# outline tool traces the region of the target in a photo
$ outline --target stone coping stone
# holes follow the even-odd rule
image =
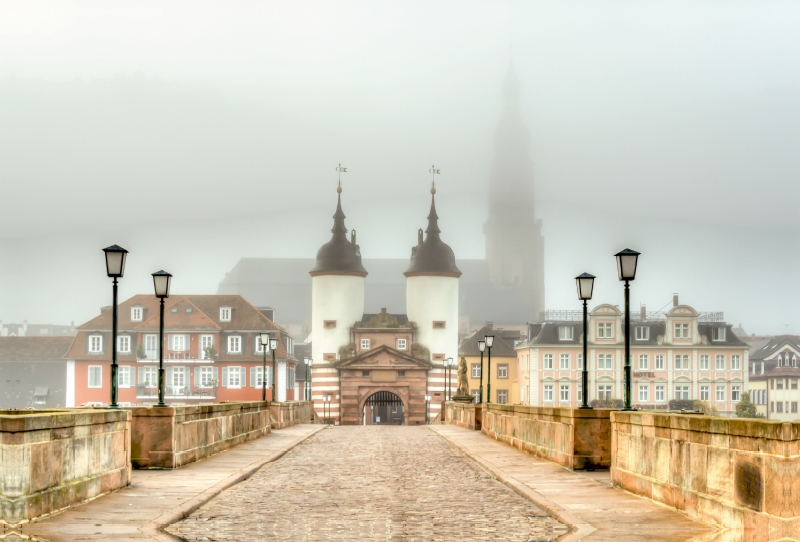
[[[23,411],[11,410],[0,410],[0,433],[7,432],[18,432],[46,430],[124,421],[130,420],[130,413],[124,409],[95,409],[78,408],[72,409],[27,410]]]
[[[626,432],[623,427],[617,427],[623,424],[634,426],[652,426],[667,429],[701,432],[724,435],[746,437],[784,441],[791,441],[800,440],[800,421],[788,422],[778,420],[731,418],[722,418],[718,417],[672,413],[667,414],[647,412],[614,411],[612,415],[612,421],[617,429]]]

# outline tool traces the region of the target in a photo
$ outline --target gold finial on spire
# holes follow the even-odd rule
[[[341,174],[342,172],[346,173],[347,172],[347,168],[341,166],[341,162],[335,169],[339,174],[338,179],[337,193],[341,193],[342,192],[341,181]]]
[[[435,176],[436,174],[440,174],[440,169],[436,169],[434,165],[432,165],[431,169],[428,171],[433,174],[432,175],[432,179],[431,194],[435,194],[436,193],[435,182]]]

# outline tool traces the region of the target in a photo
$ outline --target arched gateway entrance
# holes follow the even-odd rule
[[[371,395],[365,402],[362,411],[363,425],[405,425],[405,410],[403,402],[399,396],[389,391],[380,391]]]

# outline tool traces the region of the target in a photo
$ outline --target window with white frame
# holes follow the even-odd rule
[[[498,390],[497,393],[497,400],[498,404],[507,404],[508,402],[508,391],[506,390]]]
[[[200,346],[199,359],[211,359],[208,354],[213,350],[214,339],[214,335],[200,335],[199,339],[200,341]]]
[[[228,337],[228,354],[237,354],[241,353],[241,337],[237,335],[233,335]]]
[[[88,366],[88,388],[102,388],[102,366]]]
[[[231,308],[229,307],[221,307],[220,310],[220,321],[225,322],[227,322],[231,321]]]
[[[676,354],[674,357],[674,364],[675,370],[689,370],[690,366],[689,355],[687,354]]]
[[[570,384],[560,384],[560,393],[559,398],[560,402],[570,402]]]
[[[739,355],[732,355],[731,358],[731,370],[741,370],[741,356]]]
[[[674,339],[689,339],[689,323],[674,323]]]
[[[187,379],[186,377],[187,369],[184,367],[172,367],[171,375],[171,379],[170,386],[175,387],[182,387],[186,386]]]
[[[701,401],[709,401],[710,399],[710,386],[708,385],[700,385],[699,390],[699,396]]]
[[[554,384],[545,384],[543,387],[543,402],[553,402]]]
[[[143,317],[143,311],[142,307],[132,307],[131,310],[131,320],[137,322],[142,321]]]
[[[543,366],[544,369],[553,369],[553,354],[544,354],[543,361],[544,365]]]
[[[583,354],[578,354],[577,357],[577,369],[579,370],[583,370]]]
[[[612,397],[612,384],[599,384],[598,387],[598,399],[602,400],[611,399]]]
[[[716,355],[715,360],[715,366],[716,370],[725,370],[725,356],[723,355]]]
[[[264,346],[265,346],[261,341],[261,337],[260,333],[256,335],[255,340],[255,353],[259,353],[263,354],[264,352]],[[269,348],[269,341],[267,341],[267,346],[266,344],[267,351]]]
[[[407,339],[402,338],[404,339],[397,339],[397,350],[406,350],[407,340]]]
[[[117,379],[118,377],[118,387],[123,387],[127,388],[132,386],[132,380],[131,376],[132,372],[132,368],[129,366],[120,365],[118,368]]]
[[[158,359],[159,352],[158,351],[158,341],[159,339],[157,335],[145,335],[144,340],[145,358],[152,360]]]
[[[725,400],[725,385],[717,385],[716,388],[716,401],[719,402],[724,402]]]
[[[741,399],[741,386],[739,385],[732,385],[731,388],[731,401],[734,402],[739,402]]]
[[[235,367],[223,367],[223,386],[230,388],[241,388],[243,385],[243,367],[233,366]]]
[[[497,367],[497,377],[500,378],[508,378],[508,365],[506,364],[498,364]]]
[[[194,370],[199,371],[199,376],[198,380],[199,386],[204,388],[208,388],[213,386],[214,373],[214,367],[200,367]]]
[[[89,343],[89,347],[88,349],[89,353],[102,353],[102,335],[92,335],[88,337]]]
[[[471,394],[473,398],[473,403],[478,403],[480,399],[480,390],[473,390],[472,389]]]
[[[120,353],[130,353],[131,349],[131,343],[130,336],[123,335],[117,337],[117,351]]]
[[[576,400],[579,402],[582,402],[583,400],[583,389],[581,384],[577,385],[577,396]]]
[[[657,354],[659,355],[655,355],[655,370],[664,370],[665,366],[664,365],[665,358],[663,354]]]
[[[597,337],[600,339],[608,339],[613,338],[613,324],[606,322],[602,322],[597,324]]]
[[[712,341],[726,341],[726,328],[722,327],[713,327],[712,330]]]
[[[569,370],[570,368],[570,358],[569,354],[560,354],[560,369],[563,370]]]
[[[639,370],[645,370],[649,369],[649,355],[647,354],[640,354],[639,357]]]
[[[369,350],[370,348],[370,339],[361,339],[360,344],[361,349],[364,350]]]
[[[635,340],[649,340],[649,327],[645,326],[637,326],[635,329]]]
[[[701,354],[699,360],[699,369],[702,370],[709,370],[709,363],[710,356],[707,354]]]
[[[689,391],[690,386],[681,384],[675,386],[675,399],[680,400],[690,400],[690,389]]]
[[[185,335],[170,335],[169,339],[170,345],[170,350],[177,351],[182,351],[187,350],[187,343]]]
[[[649,384],[639,384],[639,403],[645,403],[649,402]]]
[[[146,388],[154,388],[158,386],[158,375],[156,367],[139,367],[139,375],[138,384]]]
[[[598,370],[612,370],[613,364],[613,354],[598,354]]]
[[[573,328],[570,326],[559,326],[559,340],[573,340]]]
[[[472,378],[480,378],[481,376],[481,370],[480,364],[472,364],[471,369]]]
[[[655,385],[655,402],[665,402],[666,398],[666,386],[662,384],[657,384],[659,385]]]

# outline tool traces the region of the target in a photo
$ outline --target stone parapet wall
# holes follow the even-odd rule
[[[480,430],[482,417],[482,404],[453,402],[445,402],[445,418],[443,422],[472,430]]]
[[[610,410],[602,409],[587,409],[555,408],[490,403],[483,405],[482,426],[481,431],[495,439],[537,456],[557,463],[573,470],[607,468],[611,466],[611,433]]]
[[[189,406],[147,407],[134,407],[126,409],[132,413],[131,446],[131,462],[135,468],[177,468],[270,433],[269,402],[256,401]]]
[[[98,409],[64,409],[41,411],[14,411],[0,410],[0,521],[14,525],[71,507],[127,485],[131,482],[130,446],[131,432],[131,413],[124,410]]]
[[[283,403],[274,402],[270,404],[271,425],[272,429],[281,429],[293,425],[301,423],[314,423],[315,418],[311,401],[293,401],[291,402],[281,402]]]
[[[615,486],[682,511],[694,518],[743,533],[738,539],[757,542],[800,538],[800,422],[791,423],[767,420],[741,419],[634,412],[613,412],[612,417],[612,482]]]

